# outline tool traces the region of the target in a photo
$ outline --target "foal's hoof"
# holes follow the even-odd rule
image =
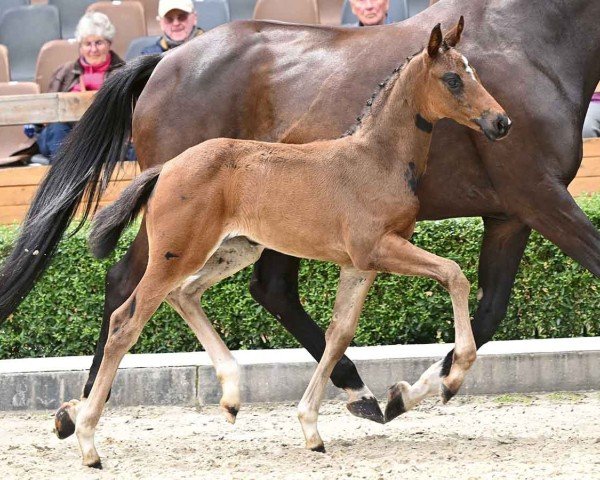
[[[409,385],[405,382],[401,382],[391,386],[388,390],[388,402],[385,411],[385,422],[387,423],[407,411],[403,396],[403,393]]]
[[[62,404],[55,414],[55,427],[54,432],[58,437],[60,439],[65,439],[72,435],[75,431],[75,424],[74,420],[69,413],[69,411],[73,411],[78,402],[77,400],[71,400],[70,402],[66,402]]]
[[[100,460],[98,460],[93,463],[89,465],[86,465],[90,468],[92,468],[102,470],[103,468],[102,464]]]
[[[456,395],[457,391],[452,390],[444,384],[442,382],[441,389],[441,394],[442,402],[445,404]]]
[[[231,406],[227,406],[221,405],[220,408],[222,414],[227,421],[232,424],[236,424],[235,423],[239,409],[238,408]]]
[[[363,397],[359,400],[345,404],[349,412],[355,416],[373,421],[377,423],[384,424],[385,422],[384,416],[381,410],[377,399],[373,397]]]
[[[322,453],[326,453],[326,452],[325,448],[323,444],[320,444],[320,445],[313,447],[310,448],[311,451]]]

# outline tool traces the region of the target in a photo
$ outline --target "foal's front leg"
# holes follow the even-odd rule
[[[305,436],[307,448],[316,451],[325,451],[323,442],[317,430],[317,424],[318,412],[327,382],[334,367],[344,353],[354,336],[365,298],[376,276],[376,272],[367,272],[348,267],[342,267],[334,309],[331,323],[326,333],[326,345],[325,350],[298,407],[298,416]]]
[[[405,275],[429,277],[439,282],[450,294],[453,306],[455,329],[455,345],[452,363],[445,369],[443,361],[438,361],[427,370],[413,386],[405,382],[400,382],[390,388],[388,395],[388,402],[385,413],[386,422],[414,407],[427,396],[440,394],[444,403],[454,396],[460,387],[467,372],[476,358],[476,348],[468,312],[468,299],[470,284],[456,263],[420,249],[398,235],[386,235],[380,242],[375,252],[373,262],[375,269]]]

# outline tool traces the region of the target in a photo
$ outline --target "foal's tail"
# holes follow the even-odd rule
[[[107,256],[114,250],[123,231],[135,218],[148,201],[160,174],[163,166],[159,165],[143,172],[123,191],[117,200],[100,211],[94,218],[88,242],[93,255],[98,258],[103,258]]]
[[[12,251],[0,267],[0,323],[15,310],[47,267],[65,230],[74,216],[79,205],[83,203],[82,218],[77,228],[81,227],[86,218],[95,210],[116,166],[123,158],[127,142],[130,136],[133,107],[153,71],[161,59],[161,55],[140,57],[115,72],[104,84],[95,97],[92,104],[70,134],[58,153],[52,166],[38,190],[24,221]]]

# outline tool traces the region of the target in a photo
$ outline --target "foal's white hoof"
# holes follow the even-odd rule
[[[232,424],[236,424],[235,423],[239,409],[236,407],[228,405],[220,405],[220,409],[221,413],[227,421],[228,422]]]
[[[73,399],[68,402],[64,402],[59,408],[55,414],[55,427],[53,431],[57,435],[59,439],[65,439],[72,435],[75,431],[75,422],[77,414],[77,408],[80,402],[75,399]]]

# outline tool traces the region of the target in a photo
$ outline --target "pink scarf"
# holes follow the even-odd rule
[[[83,70],[79,80],[70,91],[72,92],[91,91],[99,90],[103,83],[111,62],[111,54],[110,51],[107,55],[106,61],[101,64],[95,65],[91,65],[86,62],[83,56],[80,57],[79,62]]]

